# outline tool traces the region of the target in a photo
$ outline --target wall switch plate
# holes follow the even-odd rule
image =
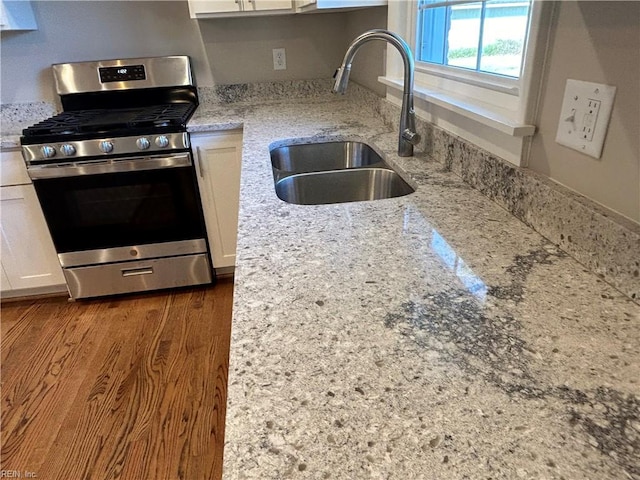
[[[273,66],[274,70],[286,70],[286,52],[284,48],[278,48],[272,50],[273,56]]]
[[[584,153],[595,158],[600,158],[609,122],[616,90],[616,87],[607,85],[568,79],[566,85],[556,138],[556,142],[560,144]]]

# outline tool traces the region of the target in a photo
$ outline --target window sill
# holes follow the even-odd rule
[[[489,105],[483,105],[460,96],[455,96],[449,93],[434,88],[414,85],[414,97],[418,98],[491,128],[510,136],[519,138],[531,136],[535,133],[536,126],[516,122],[510,116],[510,111]],[[403,79],[379,76],[378,80],[383,84],[403,92]]]

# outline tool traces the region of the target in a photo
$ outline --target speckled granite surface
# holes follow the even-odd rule
[[[304,80],[269,82],[246,84],[219,85],[212,87],[198,87],[199,102],[204,106],[218,104],[224,104],[240,102],[262,102],[276,100],[289,100],[293,98],[313,98],[317,100],[323,98],[330,100],[332,95],[331,90],[332,82],[328,79],[317,79],[313,80]]]
[[[452,172],[458,172],[478,188],[527,222],[526,210],[520,210],[523,188],[496,189],[503,179],[492,172],[504,166],[440,131],[424,132],[434,148],[409,160],[395,157],[396,134],[380,120],[396,112],[361,90],[351,88],[347,99],[313,94],[314,81],[295,86],[295,101],[271,86],[211,89],[190,125],[190,131],[244,128],[240,223],[229,380],[224,479],[339,478],[432,478],[640,479],[639,333],[640,307]],[[342,136],[366,140],[404,171],[418,191],[409,196],[381,201],[319,206],[300,206],[283,203],[275,196],[267,146],[283,139],[334,139]],[[598,236],[601,218],[576,215],[571,241],[563,228],[564,241],[573,243],[591,221]],[[3,127],[2,146],[17,146],[16,140]],[[548,223],[559,222],[563,212],[556,208]],[[615,252],[619,239],[613,232],[609,243]],[[522,172],[507,169],[510,180]]]
[[[397,135],[380,121],[379,110],[359,99],[308,100],[201,107],[189,127],[194,131],[243,124],[244,136],[238,251],[229,378],[224,479],[336,478],[445,479],[481,478],[612,479],[639,478],[640,427],[639,381],[640,307],[426,154],[404,160],[395,155]],[[268,146],[283,139],[323,140],[344,137],[366,140],[409,176],[418,190],[409,196],[380,201],[311,206],[290,205],[275,197]]]
[[[57,113],[56,106],[45,102],[32,102],[30,103],[8,104],[0,105],[0,129],[1,133],[0,142],[0,148],[16,148],[20,146],[20,136],[23,129]]]
[[[617,214],[531,170],[517,167],[448,132],[418,118],[417,127],[423,138],[420,148],[462,178],[465,182],[477,189],[575,258],[589,269],[600,276],[640,304],[640,225]],[[398,126],[399,108],[381,99],[378,103],[379,114],[389,123]]]

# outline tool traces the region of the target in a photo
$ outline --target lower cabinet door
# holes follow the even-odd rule
[[[12,290],[46,287],[65,284],[63,273],[58,261],[57,255],[34,189],[32,185],[0,186],[0,198],[2,215],[0,219],[1,235],[1,260],[3,272],[2,281],[2,290],[7,289],[6,281]]]
[[[217,269],[235,266],[236,245],[237,237],[240,182],[240,177],[242,154],[242,133],[237,131],[191,135],[191,143],[193,148],[208,237],[213,259],[213,266]]]

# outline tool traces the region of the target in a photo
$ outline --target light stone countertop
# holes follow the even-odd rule
[[[424,154],[404,160],[396,156],[397,137],[369,106],[356,99],[327,98],[200,107],[189,126],[191,132],[243,127],[243,157],[224,460],[224,479],[332,478],[337,479],[640,479],[640,354],[640,306],[614,289],[548,241]],[[379,201],[310,206],[287,204],[275,196],[268,146],[283,140],[321,140],[337,138],[362,139],[376,148],[405,173],[418,191],[408,196]]]
[[[20,147],[20,138],[23,129],[28,127],[57,113],[57,109],[54,105],[44,102],[29,102],[31,103],[11,104],[0,105],[0,149],[14,149]]]
[[[288,100],[259,101],[264,92],[252,92],[251,103],[202,104],[188,126],[191,132],[244,128],[239,231],[225,439],[224,479],[334,478],[435,479],[640,479],[640,327],[640,307],[556,247],[424,153],[404,160],[396,156],[397,136],[363,99],[319,95],[314,88]],[[361,139],[383,152],[388,162],[400,168],[417,191],[409,196],[380,201],[314,206],[289,205],[275,196],[268,145],[284,140]],[[19,129],[51,114],[53,107],[37,103],[3,109],[2,148],[19,147]],[[245,91],[224,90],[226,102]]]

